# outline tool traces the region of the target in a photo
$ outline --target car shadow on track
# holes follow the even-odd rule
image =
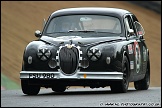
[[[108,89],[103,89],[105,90],[101,89],[95,89],[97,90],[91,89],[87,90],[86,88],[86,90],[82,89],[77,89],[75,90],[67,90],[64,92],[55,92],[51,90],[52,91],[43,92],[43,94],[40,90],[40,93],[36,96],[47,96],[52,95],[50,96],[57,95],[86,95],[101,94],[123,94],[121,93],[114,93],[110,91],[112,90]],[[133,89],[128,89],[127,93],[137,92],[137,90]]]

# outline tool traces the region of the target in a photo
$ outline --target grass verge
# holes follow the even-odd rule
[[[12,90],[10,89],[20,89],[20,86],[18,84],[11,80],[6,76],[1,73],[1,87],[2,85],[5,89],[9,90],[8,89]]]

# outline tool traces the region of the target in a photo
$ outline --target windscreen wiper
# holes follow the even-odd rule
[[[95,32],[97,31],[91,30],[70,30],[67,32]]]

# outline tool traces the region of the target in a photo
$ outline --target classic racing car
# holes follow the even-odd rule
[[[26,47],[24,51],[22,67],[22,71],[20,73],[21,85],[23,93],[29,95],[37,95],[39,92],[41,87],[50,88],[56,92],[63,92],[70,86],[87,86],[91,88],[94,88],[110,86],[112,92],[125,93],[127,92],[129,86],[129,82],[134,82],[134,86],[136,90],[146,90],[149,88],[150,78],[150,68],[149,51],[145,43],[144,34],[145,33],[143,28],[134,14],[128,11],[123,9],[111,8],[87,7],[83,7],[79,8],[70,8],[58,10],[52,13],[49,17],[47,21],[44,25],[42,32],[38,30],[35,31],[35,35],[38,39],[30,42]]]

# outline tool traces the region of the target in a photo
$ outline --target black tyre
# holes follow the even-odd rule
[[[31,95],[37,95],[38,94],[40,90],[40,86],[36,85],[30,85],[28,84],[28,80],[21,80],[21,87],[24,94]]]
[[[64,92],[66,90],[66,86],[53,86],[52,89],[53,91],[58,92]]]
[[[139,81],[134,82],[134,86],[136,90],[147,90],[149,88],[150,80],[150,61],[148,60],[146,72],[144,79],[143,79]]]
[[[126,56],[124,56],[122,65],[123,79],[122,81],[117,81],[110,85],[111,91],[117,93],[126,93],[128,89],[129,83],[129,73],[128,75],[129,71],[129,64],[128,60]]]

